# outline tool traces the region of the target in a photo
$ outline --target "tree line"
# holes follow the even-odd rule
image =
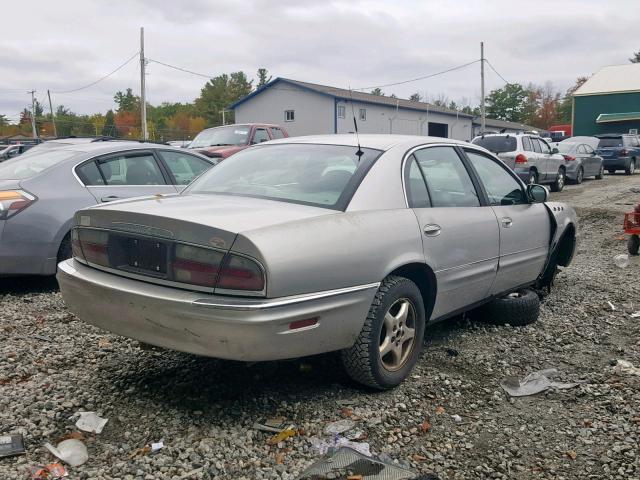
[[[227,106],[269,82],[271,78],[266,68],[258,68],[255,79],[249,80],[246,74],[241,71],[219,75],[206,82],[193,103],[176,103],[164,102],[159,105],[147,105],[148,130],[150,139],[156,141],[182,140],[191,139],[204,128],[221,125],[223,117],[222,112]],[[485,99],[487,117],[526,124],[541,129],[546,129],[555,124],[571,123],[572,95],[589,77],[578,77],[573,85],[564,92],[557,91],[550,81],[543,85],[511,83],[490,92]],[[63,105],[57,106],[54,117],[58,136],[107,136],[137,139],[141,137],[140,98],[128,87],[127,90],[115,92],[114,99],[117,109],[91,115],[76,114]],[[480,116],[480,106],[464,99],[458,104],[443,94],[427,99],[417,91],[409,97],[409,101],[424,102],[472,115]],[[10,123],[5,115],[0,115],[0,136],[20,134],[32,136],[31,110],[24,108],[17,123]],[[38,133],[42,137],[54,136],[54,131],[51,113],[45,113],[42,104],[35,100],[35,116]],[[234,122],[234,112],[225,110],[226,123]],[[640,63],[640,49],[628,60],[633,63]],[[386,95],[379,87],[369,93],[376,95]],[[398,98],[392,93],[389,98]]]

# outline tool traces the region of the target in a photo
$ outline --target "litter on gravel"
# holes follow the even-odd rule
[[[390,480],[408,480],[417,478],[416,474],[410,470],[406,469],[368,457],[361,453],[350,448],[342,447],[336,451],[326,455],[306,470],[297,480],[345,479]]]
[[[6,435],[0,436],[0,458],[5,457],[24,454],[25,452],[23,434],[15,434],[13,435]]]
[[[614,368],[614,373],[621,375],[625,375],[640,376],[640,368],[635,366],[630,362],[623,360],[618,360]]]
[[[527,375],[524,379],[520,380],[516,377],[512,376],[505,377],[500,384],[504,391],[513,397],[528,396],[543,392],[550,388],[561,389],[571,389],[581,384],[579,382],[567,383],[551,381],[551,377],[557,374],[557,369],[553,368],[533,372]]]
[[[356,424],[353,420],[348,419],[339,420],[334,422],[329,423],[325,428],[325,434],[335,435],[343,433],[354,428]]]
[[[91,433],[100,434],[108,421],[109,420],[100,417],[94,412],[78,412],[70,418],[73,418],[79,417],[75,424],[76,427],[80,430]]]
[[[44,445],[54,456],[71,466],[74,467],[82,465],[88,460],[88,452],[86,447],[80,440],[72,439],[61,441],[55,448],[49,442]]]

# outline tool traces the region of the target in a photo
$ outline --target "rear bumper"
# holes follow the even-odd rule
[[[624,169],[628,168],[631,162],[631,157],[620,157],[611,159],[603,158],[603,165],[605,169]]]
[[[347,348],[353,344],[361,329],[378,287],[378,283],[312,294],[274,299],[255,299],[211,295],[155,285],[114,275],[88,267],[72,259],[59,264],[57,277],[64,300],[71,311],[84,321],[115,333],[154,345],[180,351],[212,357],[243,361],[264,361],[305,356]],[[289,329],[290,322],[318,317],[316,325],[294,330]]]

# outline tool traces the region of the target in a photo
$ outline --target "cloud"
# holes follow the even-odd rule
[[[94,0],[70,0],[63,2],[38,1],[32,2],[28,35],[22,22],[5,22],[0,40],[0,112],[14,117],[30,102],[26,90],[36,87],[38,98],[44,99],[48,88],[53,91],[69,90],[90,83],[114,69],[138,49],[140,25],[145,27],[147,57],[210,75],[242,70],[252,77],[258,67],[267,67],[272,75],[338,86],[364,87],[400,81],[447,69],[479,58],[479,43],[484,40],[487,57],[504,78],[512,82],[545,84],[548,80],[562,92],[579,76],[591,74],[604,65],[622,63],[639,47],[628,33],[635,30],[640,19],[635,0],[604,3],[593,0],[543,0],[524,8],[516,2],[501,0],[450,2],[442,0],[343,0],[339,1],[259,0],[186,0],[179,2],[158,2],[154,0],[114,0],[108,4]],[[82,114],[113,108],[113,93],[130,87],[139,92],[139,64],[135,60],[120,71],[92,87],[73,94],[53,96],[55,104],[62,104]],[[464,69],[416,83],[382,89],[406,97],[417,91],[458,101],[465,97],[476,103],[479,98],[479,63]],[[147,84],[149,102],[194,100],[206,80],[153,63],[148,68]],[[16,3],[3,6],[5,18],[19,18],[24,8]],[[504,85],[499,76],[487,69],[487,90]]]

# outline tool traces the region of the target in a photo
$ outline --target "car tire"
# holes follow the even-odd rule
[[[57,256],[57,264],[72,257],[72,249],[71,242],[70,233],[67,233],[63,239],[59,248]]]
[[[597,175],[595,177],[596,180],[602,180],[604,177],[604,168],[605,167],[601,166],[599,171]]]
[[[635,234],[628,236],[627,243],[627,248],[630,255],[638,255],[640,248],[640,236],[636,234]]]
[[[554,192],[560,192],[563,190],[565,183],[565,173],[564,169],[560,168],[557,175],[556,179],[551,185],[551,191]]]
[[[633,175],[635,172],[635,160],[632,159],[629,164],[629,166],[625,169],[625,173],[628,175]]]
[[[583,182],[584,178],[584,171],[583,167],[579,167],[578,171],[576,174],[576,178],[575,182],[576,184],[580,184]]]
[[[529,173],[528,182],[528,184],[537,184],[538,182],[538,176],[537,172],[533,169],[531,169]]]
[[[540,300],[537,294],[533,290],[523,289],[495,299],[483,306],[479,308],[475,317],[484,322],[501,325],[508,324],[514,326],[522,326],[530,324],[536,321],[539,317],[540,305]]]
[[[422,348],[426,320],[424,305],[421,293],[415,283],[406,278],[392,275],[387,277],[381,284],[376,294],[362,329],[353,346],[341,352],[341,360],[347,375],[356,382],[380,390],[390,389],[398,385],[408,376],[418,359]],[[413,333],[413,337],[407,336]]]

